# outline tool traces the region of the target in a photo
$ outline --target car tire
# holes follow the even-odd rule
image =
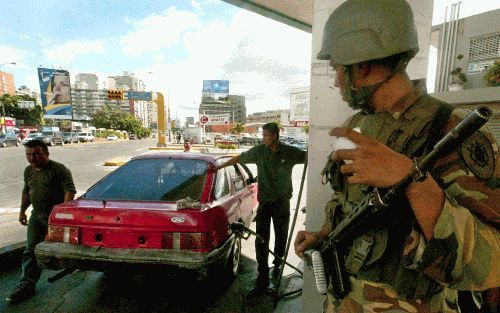
[[[7,146],[5,142],[3,142],[1,146],[4,148]]]
[[[236,237],[233,244],[232,250],[229,256],[223,271],[223,279],[226,281],[230,281],[234,280],[238,273],[241,259],[241,254],[242,248],[241,243],[241,239],[240,237]]]
[[[53,140],[52,142],[51,140],[49,143],[49,146],[53,146],[54,144]]]
[[[16,141],[16,147],[19,147],[20,145],[19,141]]]

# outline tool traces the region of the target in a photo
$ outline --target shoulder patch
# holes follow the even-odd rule
[[[495,157],[492,145],[487,138],[481,131],[477,131],[463,142],[459,150],[460,156],[470,171],[476,175],[479,178],[483,180],[488,180],[493,176],[495,169]]]

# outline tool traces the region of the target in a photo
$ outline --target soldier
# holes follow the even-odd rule
[[[500,256],[498,228],[500,195],[498,184],[500,172],[498,147],[490,133],[482,128],[448,156],[439,160],[426,180],[411,183],[389,209],[392,215],[372,220],[369,225],[353,238],[350,245],[341,250],[344,271],[349,275],[350,292],[344,297],[336,299],[330,292],[325,303],[325,312],[457,312],[457,290],[483,290],[500,286],[498,263]],[[329,61],[335,72],[335,86],[339,88],[343,99],[352,108],[360,111],[347,120],[342,128],[333,128],[330,135],[348,138],[357,146],[353,149],[340,149],[329,155],[329,163],[324,172],[334,191],[331,200],[327,203],[325,223],[319,232],[298,232],[295,242],[295,252],[302,258],[306,250],[320,246],[339,220],[346,216],[372,188],[387,188],[399,182],[412,168],[414,158],[423,155],[432,148],[433,144],[464,117],[465,113],[427,95],[420,86],[414,86],[405,70],[407,64],[418,52],[418,42],[411,9],[405,0],[347,0],[331,14],[325,25],[322,46],[317,58]],[[351,129],[360,127],[361,134]]]

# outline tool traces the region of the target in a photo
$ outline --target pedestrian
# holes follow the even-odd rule
[[[184,146],[184,152],[190,152],[191,147],[191,143],[189,139],[184,139],[184,143],[183,148]]]
[[[36,245],[44,240],[48,227],[48,218],[54,205],[66,202],[73,200],[76,192],[71,173],[69,169],[62,164],[49,159],[49,153],[47,145],[43,141],[37,140],[32,140],[27,143],[25,147],[26,157],[30,165],[25,168],[24,173],[24,185],[21,196],[21,204],[19,216],[19,221],[22,225],[27,226],[27,243],[22,258],[22,273],[21,278],[17,286],[7,298],[10,303],[17,303],[35,295],[35,286],[41,275],[41,269],[38,265],[34,251]],[[28,222],[26,211],[30,205],[32,205],[32,211]]]
[[[304,163],[306,153],[302,150],[279,142],[279,126],[275,123],[268,123],[263,126],[263,132],[264,144],[256,146],[232,158],[224,164],[218,166],[216,170],[239,163],[253,163],[257,164],[258,184],[258,197],[259,205],[256,217],[256,232],[265,242],[255,241],[256,256],[258,265],[258,275],[255,286],[256,291],[266,290],[269,286],[269,273],[268,256],[271,219],[273,222],[275,238],[274,253],[278,258],[274,259],[273,279],[278,277],[280,271],[279,267],[285,251],[290,217],[290,205],[289,201],[292,196],[292,182],[291,178],[293,166]]]
[[[339,248],[341,269],[348,277],[347,287],[351,290],[347,295],[334,297],[331,281],[325,303],[325,312],[427,312],[457,312],[457,290],[471,290],[480,291],[499,286],[498,262],[500,258],[498,226],[499,222],[500,190],[498,186],[500,167],[498,148],[492,135],[485,129],[480,129],[448,156],[439,160],[424,181],[413,181],[387,210],[392,214],[370,219],[368,226],[351,235],[347,244]],[[339,88],[342,98],[351,108],[359,111],[346,121],[343,128],[333,128],[329,135],[347,138],[355,144],[354,148],[339,149],[331,154],[323,172],[334,192],[325,209],[325,222],[319,232],[300,231],[295,238],[295,253],[302,258],[307,250],[320,247],[336,225],[358,205],[366,194],[377,188],[381,189],[393,186],[409,173],[414,159],[430,151],[435,143],[464,117],[465,113],[427,95],[422,86],[413,84],[406,71],[406,65],[418,52],[418,42],[411,9],[405,0],[346,0],[330,15],[324,27],[322,47],[316,58],[328,61],[335,72],[335,86]],[[354,129],[360,127],[360,134]]]

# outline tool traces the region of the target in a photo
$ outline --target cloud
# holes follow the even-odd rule
[[[55,44],[50,47],[44,48],[43,52],[48,60],[54,62],[54,64],[60,64],[67,65],[69,64],[81,56],[94,53],[101,53],[105,52],[105,45],[104,40],[73,40],[62,44]]]
[[[123,53],[127,55],[139,56],[145,52],[155,52],[165,48],[171,47],[179,43],[182,34],[186,31],[198,25],[198,19],[196,14],[192,12],[178,10],[174,7],[170,7],[167,11],[160,15],[154,14],[149,16],[142,20],[132,20],[131,22],[134,26],[135,30],[125,35],[121,40],[123,47]]]
[[[156,64],[142,69],[135,69],[137,76],[143,78],[147,87],[155,91],[161,91],[170,102],[173,116],[177,115],[181,118],[188,116],[198,116],[198,110],[201,99],[202,81],[216,79],[229,80],[230,93],[246,96],[247,114],[274,109],[289,109],[289,93],[292,88],[308,86],[310,77],[309,72],[311,56],[311,34],[301,31],[247,11],[242,10],[226,21],[214,20],[201,20],[200,24],[181,36],[182,45],[187,54],[184,58],[167,64],[168,58],[163,62],[155,56]]]
[[[15,66],[19,69],[20,68],[27,68],[26,61],[27,55],[28,57],[28,52],[25,50],[19,48],[8,46],[0,46],[0,64],[7,63],[15,62],[17,64],[15,65],[6,64],[1,67],[4,68]]]

